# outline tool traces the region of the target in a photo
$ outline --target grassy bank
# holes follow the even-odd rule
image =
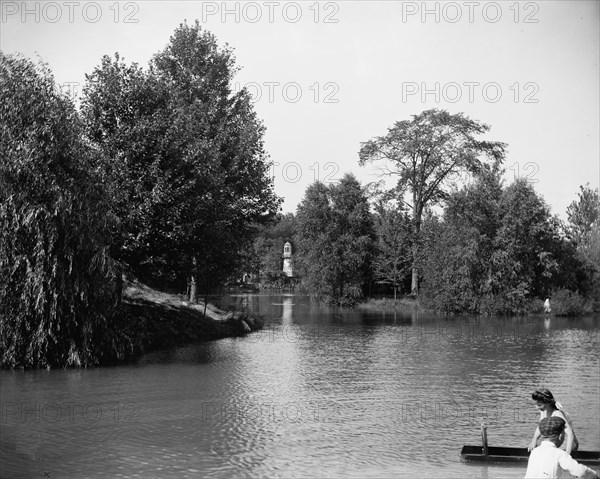
[[[419,302],[417,299],[410,297],[405,297],[396,299],[386,298],[380,298],[378,299],[372,298],[357,305],[357,309],[384,311],[394,310],[407,312],[420,311],[427,311]]]
[[[242,336],[262,328],[262,320],[245,312],[228,312],[220,310],[213,305],[189,304],[176,296],[154,290],[136,281],[127,281],[124,288],[122,302],[117,313],[117,321],[113,338],[112,350],[102,358],[101,364],[109,364],[132,360],[147,352],[180,346],[191,343],[230,337]]]
[[[585,298],[576,293],[565,290],[555,290],[551,297],[551,313],[545,313],[544,300],[537,298],[531,298],[525,301],[518,310],[510,311],[490,311],[475,313],[471,314],[526,315],[548,314],[551,316],[560,316],[575,317],[588,315],[598,311],[600,304],[588,298]],[[377,299],[372,298],[357,305],[358,309],[380,311],[425,312],[435,314],[436,311],[423,305],[419,300],[410,296],[406,296],[395,300],[390,298]],[[449,314],[439,311],[437,312],[441,314]],[[456,312],[453,314],[465,314],[460,312]]]

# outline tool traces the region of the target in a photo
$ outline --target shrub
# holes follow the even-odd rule
[[[554,291],[551,297],[551,305],[552,313],[557,316],[580,316],[586,314],[589,309],[585,299],[576,292],[564,289],[559,289]]]

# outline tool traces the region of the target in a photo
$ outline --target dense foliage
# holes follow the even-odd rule
[[[309,186],[301,203],[298,207],[296,217],[297,227],[295,264],[303,285],[311,294],[322,298],[329,302],[341,304],[352,304],[368,292],[372,276],[372,264],[375,236],[373,221],[365,191],[353,175],[347,173],[338,184],[327,185],[317,182]]]
[[[586,283],[586,267],[577,257],[574,247],[562,233],[560,221],[551,215],[548,207],[529,183],[520,179],[507,187],[501,187],[500,170],[484,170],[474,183],[449,196],[442,220],[433,220],[425,226],[427,233],[427,254],[423,263],[424,303],[434,309],[451,312],[498,313],[528,312],[534,299],[553,296],[555,290],[578,292]]]
[[[362,297],[382,294],[396,298],[411,292],[414,243],[420,241],[418,260],[422,289],[418,299],[427,308],[447,313],[504,314],[542,312],[544,298],[551,298],[554,315],[575,315],[589,311],[596,293],[599,264],[591,259],[597,226],[596,199],[593,192],[583,188],[579,198],[569,208],[569,215],[579,220],[565,224],[555,217],[541,197],[526,180],[518,180],[506,186],[502,182],[503,169],[497,164],[482,165],[469,183],[446,194],[442,209],[437,213],[425,208],[422,234],[416,239],[410,212],[393,191],[382,190],[380,184],[362,188],[350,174],[338,184],[330,186],[317,182],[308,187],[296,215],[281,215],[263,228],[254,244],[255,272],[261,279],[262,287],[282,287],[287,283],[282,270],[282,245],[293,236],[296,281],[300,281],[300,288],[331,303],[352,304]]]
[[[286,242],[290,242],[292,246],[292,254],[295,253],[294,239],[296,234],[296,223],[295,216],[291,213],[286,214],[279,214],[270,222],[262,228],[253,244],[253,253],[256,261],[250,264],[246,271],[251,273],[260,285],[265,288],[282,288],[289,284],[289,280],[287,276],[283,271],[283,250]]]
[[[580,187],[577,200],[572,202],[567,209],[568,222],[567,233],[575,246],[578,258],[583,262],[587,270],[586,278],[588,281],[584,290],[588,294],[597,302],[600,302],[600,195],[598,189],[593,190],[588,185]],[[581,282],[585,278],[579,278]]]
[[[143,333],[126,324],[121,302],[123,269],[154,285],[184,289],[189,280],[191,300],[195,300],[195,289],[213,290],[241,267],[244,247],[251,244],[259,225],[274,215],[280,203],[268,174],[269,164],[263,146],[264,127],[255,115],[247,91],[233,92],[230,85],[235,69],[231,50],[219,48],[215,38],[196,24],[179,26],[165,49],[153,58],[147,70],[123,62],[117,53],[113,59],[106,57],[88,77],[80,114],[68,98],[59,93],[48,68],[18,57],[0,55],[0,243],[0,358],[2,367],[89,366],[104,360],[127,356],[142,343]]]
[[[350,173],[331,186],[318,182],[309,186],[295,215],[275,215],[281,200],[274,194],[263,144],[264,128],[252,108],[247,91],[231,92],[230,83],[235,70],[231,51],[219,48],[214,37],[196,25],[180,25],[165,49],[153,58],[147,70],[106,57],[88,78],[80,116],[68,98],[59,93],[48,68],[21,58],[0,54],[0,295],[0,366],[9,367],[89,366],[139,350],[143,334],[123,322],[121,299],[122,265],[146,282],[183,289],[188,283],[192,301],[197,287],[208,292],[229,278],[249,273],[264,285],[283,286],[282,252],[285,241],[292,242],[295,274],[306,291],[331,303],[349,305],[371,294],[374,283],[394,292],[416,291],[415,273],[423,285],[421,300],[433,309],[449,312],[500,313],[524,312],[545,297],[553,298],[556,314],[580,314],[589,308],[588,297],[600,301],[600,200],[598,191],[585,186],[568,210],[568,225],[559,221],[529,183],[521,179],[505,187],[501,181],[504,144],[473,139],[489,127],[459,116],[432,109],[394,126],[387,136],[362,144],[361,163],[385,158],[393,162],[399,184],[370,205],[367,190]],[[474,180],[461,189],[450,190],[449,181],[461,171],[468,171]],[[443,204],[443,214],[435,215],[427,205]],[[412,204],[404,200],[406,192],[412,193]]]
[[[113,60],[107,56],[88,78],[82,105],[82,113],[90,139],[104,154],[105,161],[99,164],[102,174],[111,186],[124,227],[115,240],[114,256],[123,262],[141,279],[152,284],[184,286],[189,279],[204,292],[221,283],[236,271],[243,251],[252,241],[255,231],[254,225],[271,217],[277,211],[280,199],[274,195],[263,145],[264,127],[257,118],[246,91],[232,92],[231,81],[235,71],[232,51],[218,47],[215,37],[202,29],[197,22],[194,26],[183,24],[176,30],[167,47],[153,58],[147,71],[134,64],[127,66],[117,54]]]
[[[409,214],[402,206],[393,201],[389,201],[388,197],[384,193],[375,205],[374,219],[376,236],[376,241],[373,259],[373,267],[374,279],[377,284],[390,286],[396,300],[398,291],[402,290],[408,274],[412,267],[413,261],[413,245],[412,222]]]
[[[403,201],[406,192],[410,198],[408,205],[412,211],[413,235],[412,281],[411,290],[414,295],[418,293],[418,266],[420,255],[420,235],[423,213],[427,207],[436,204],[447,197],[448,188],[453,180],[462,173],[474,174],[481,170],[487,159],[496,166],[504,160],[506,144],[499,142],[477,140],[477,136],[487,132],[491,128],[460,113],[453,115],[444,110],[431,109],[413,116],[412,120],[397,121],[385,136],[377,137],[361,144],[359,155],[361,165],[377,161],[385,162],[388,173],[397,176],[398,182],[392,191],[398,191],[398,200]]]
[[[96,161],[95,154],[82,140],[82,127],[72,104],[59,93],[47,68],[38,67],[26,59],[0,54],[0,185],[0,360],[3,367],[35,367],[96,364],[110,338],[112,313],[120,298],[120,272],[109,255],[110,233],[115,224],[107,196],[99,186],[91,165]]]

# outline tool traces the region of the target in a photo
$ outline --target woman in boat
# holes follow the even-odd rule
[[[538,389],[532,394],[532,398],[536,403],[536,405],[540,412],[540,419],[551,417],[561,417],[565,422],[565,429],[560,438],[561,447],[569,454],[578,449],[579,445],[577,438],[572,427],[572,422],[567,412],[563,408],[561,404],[556,402],[551,392],[547,389]],[[538,425],[535,432],[532,440],[528,448],[529,451],[533,450],[538,444],[538,440],[540,437],[540,430]]]

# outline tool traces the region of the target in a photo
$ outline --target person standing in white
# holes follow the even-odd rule
[[[564,430],[566,422],[561,418],[554,416],[543,418],[539,423],[539,430],[542,441],[540,445],[532,450],[529,459],[525,479],[556,479],[564,477],[569,477],[566,473],[570,474],[573,477],[584,479],[597,479],[598,475],[595,471],[579,463],[575,460],[565,451],[557,447],[561,441],[560,437]]]

